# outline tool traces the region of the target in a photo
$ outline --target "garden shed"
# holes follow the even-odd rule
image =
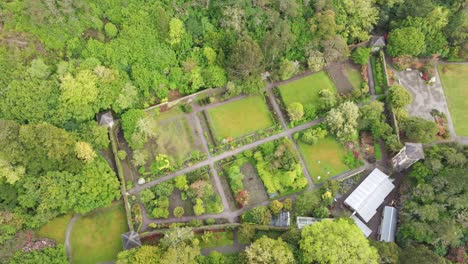
[[[371,51],[374,52],[378,51],[384,47],[386,46],[385,40],[383,36],[375,36],[371,38],[369,45],[371,47]]]
[[[271,220],[271,224],[272,226],[281,227],[288,227],[290,224],[290,215],[289,211],[283,211],[277,215],[272,216]]]
[[[397,209],[393,207],[389,206],[385,206],[383,211],[383,215],[380,230],[380,241],[390,242],[394,242],[395,238],[396,229],[397,223]]]
[[[122,241],[123,249],[126,250],[141,246],[141,243],[140,238],[138,233],[134,231],[132,231],[122,234]]]
[[[100,126],[106,126],[111,127],[113,126],[114,122],[113,116],[111,111],[106,111],[108,112],[99,113],[97,116],[97,120]]]
[[[399,153],[392,158],[392,164],[394,169],[398,171],[401,171],[408,168],[413,164],[421,159],[424,159],[424,152],[423,147],[421,143],[405,143],[405,145],[399,152]]]
[[[347,197],[344,203],[352,208],[365,222],[369,222],[371,218],[375,215],[379,206],[383,203],[385,199],[388,195],[396,186],[392,183],[393,180],[387,175],[378,169],[377,168],[372,171],[362,183]]]

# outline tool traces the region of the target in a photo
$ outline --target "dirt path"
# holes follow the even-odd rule
[[[367,64],[367,71],[368,79],[369,91],[371,95],[375,95],[376,92],[375,91],[374,77],[373,76],[372,68],[370,60],[369,60]]]
[[[65,248],[67,256],[69,263],[71,263],[71,251],[70,238],[72,229],[74,224],[80,215],[79,214],[75,214],[70,221],[67,226],[65,237]]]

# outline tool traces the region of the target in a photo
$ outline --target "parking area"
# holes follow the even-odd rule
[[[420,76],[418,70],[404,71],[398,71],[394,70],[394,75],[398,78],[398,82],[408,90],[413,96],[413,101],[408,107],[408,111],[411,116],[417,116],[429,120],[434,120],[430,112],[435,109],[446,114],[449,128],[451,135],[454,136],[454,130],[452,120],[450,115],[442,86],[438,75],[436,75],[436,82],[431,85],[426,84],[424,80]]]

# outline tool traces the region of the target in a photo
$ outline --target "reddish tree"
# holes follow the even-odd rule
[[[240,191],[236,193],[238,194],[235,195],[235,199],[238,204],[242,207],[246,206],[248,203],[249,193],[247,191],[243,190]]]

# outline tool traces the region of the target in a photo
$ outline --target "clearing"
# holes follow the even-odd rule
[[[328,76],[326,72],[322,71],[323,72],[316,73],[287,84],[278,87],[281,97],[286,107],[291,103],[298,102],[304,105],[309,104],[317,104],[319,97],[319,91],[326,89],[336,92],[335,86]]]
[[[467,118],[468,116],[466,112],[468,108],[468,69],[468,65],[458,64],[450,64],[446,65],[438,65],[438,68],[444,92],[455,129],[455,133],[459,136],[468,136],[468,125]]]
[[[252,96],[240,100],[228,103],[224,105],[207,110],[207,115],[213,134],[216,139],[237,138],[253,133],[257,131],[271,127],[274,125],[274,121],[263,96]]]
[[[343,161],[347,153],[343,146],[330,136],[320,140],[315,144],[309,145],[299,141],[298,146],[304,159],[310,175],[315,184],[324,182],[328,179],[349,169],[349,168]]]
[[[93,263],[113,261],[116,260],[117,255],[122,249],[121,234],[128,231],[128,227],[126,221],[125,209],[122,203],[116,203],[108,207],[98,209],[86,215],[79,217],[75,223],[71,235],[72,259],[72,263],[76,264],[83,263]]]
[[[72,215],[68,214],[67,215],[63,215],[55,218],[49,221],[46,225],[42,226],[39,230],[36,231],[37,236],[42,238],[42,237],[51,239],[55,240],[57,244],[63,244],[65,240],[65,235],[68,224],[72,217]]]
[[[360,89],[363,81],[359,67],[355,65],[347,64],[346,63],[345,70],[345,74],[347,78],[355,90],[356,89]]]

